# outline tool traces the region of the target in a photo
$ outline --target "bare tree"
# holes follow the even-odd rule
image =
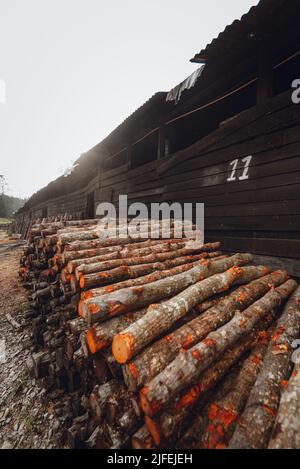
[[[0,175],[0,194],[3,195],[8,186],[7,180],[6,179],[4,175]]]

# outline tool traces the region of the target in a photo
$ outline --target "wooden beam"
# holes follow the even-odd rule
[[[132,165],[132,145],[130,142],[127,148],[127,156],[126,160],[127,170],[130,170]]]
[[[158,141],[157,158],[159,160],[165,156],[165,138],[166,130],[165,125],[162,124],[159,129]]]
[[[272,54],[272,50],[268,42],[264,42],[259,45],[258,56],[258,72],[257,95],[257,104],[260,104],[264,102],[268,99],[272,97],[273,91],[273,71]]]

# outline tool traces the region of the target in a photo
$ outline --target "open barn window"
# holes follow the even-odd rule
[[[256,101],[256,83],[251,83],[223,99],[217,101],[206,107],[195,112],[192,112],[185,116],[169,123],[166,130],[166,137],[168,140],[169,152],[173,153],[186,148],[218,128],[228,120],[233,118],[241,112],[255,105]]]
[[[277,95],[291,89],[292,82],[296,79],[300,79],[300,51],[296,52],[280,62],[276,65],[273,71],[273,95]]]
[[[149,133],[146,137],[132,145],[131,156],[131,169],[142,165],[148,163],[157,159],[158,147],[158,130],[155,131],[150,134]]]
[[[122,150],[116,154],[108,157],[103,161],[102,165],[102,169],[104,172],[109,170],[114,169],[125,164],[126,164],[127,158],[127,149]]]

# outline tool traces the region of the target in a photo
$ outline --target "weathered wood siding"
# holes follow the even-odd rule
[[[300,276],[300,105],[291,104],[290,94],[273,98],[268,104],[248,110],[226,125],[182,153],[182,157],[189,157],[184,162],[175,164],[161,174],[158,167],[161,162],[153,162],[128,172],[125,166],[103,174],[101,180],[101,194],[110,193],[113,201],[117,202],[118,194],[128,194],[129,202],[142,201],[147,203],[155,201],[205,202],[205,231],[206,239],[213,240],[221,239],[225,249],[231,251],[248,250],[260,256],[270,256],[285,259],[293,274]],[[176,161],[176,154],[169,159]],[[249,168],[244,168],[250,159]],[[205,140],[210,143],[205,148]]]
[[[110,201],[117,203],[119,194],[127,194],[129,202],[143,201],[148,204],[152,202],[205,202],[205,236],[207,240],[221,240],[225,249],[229,251],[250,251],[258,256],[258,260],[267,258],[272,266],[287,265],[292,275],[300,276],[300,105],[292,104],[290,92],[270,99],[268,102],[245,111],[232,120],[190,147],[177,153],[129,170],[126,164],[101,174],[82,190],[47,202],[48,216],[60,213],[86,213],[88,194],[94,191],[95,208],[99,202]],[[35,208],[35,215],[45,205]]]

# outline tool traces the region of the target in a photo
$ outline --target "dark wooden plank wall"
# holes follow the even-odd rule
[[[129,202],[142,201],[149,203],[154,201],[205,202],[205,233],[207,241],[221,239],[225,250],[232,251],[243,251],[248,250],[259,256],[270,256],[285,259],[291,273],[300,277],[300,112],[300,106],[292,104],[287,96],[285,104],[277,107],[270,104],[270,111],[253,119],[249,110],[249,123],[245,122],[242,128],[233,123],[237,128],[210,146],[208,151],[204,151],[173,167],[160,176],[157,170],[157,161],[129,171],[123,166],[101,176],[101,191],[111,191],[112,199],[117,202],[119,194],[128,194]],[[241,159],[252,155],[246,179],[240,180],[246,164]],[[228,181],[232,173],[232,162],[238,158],[234,181]]]

